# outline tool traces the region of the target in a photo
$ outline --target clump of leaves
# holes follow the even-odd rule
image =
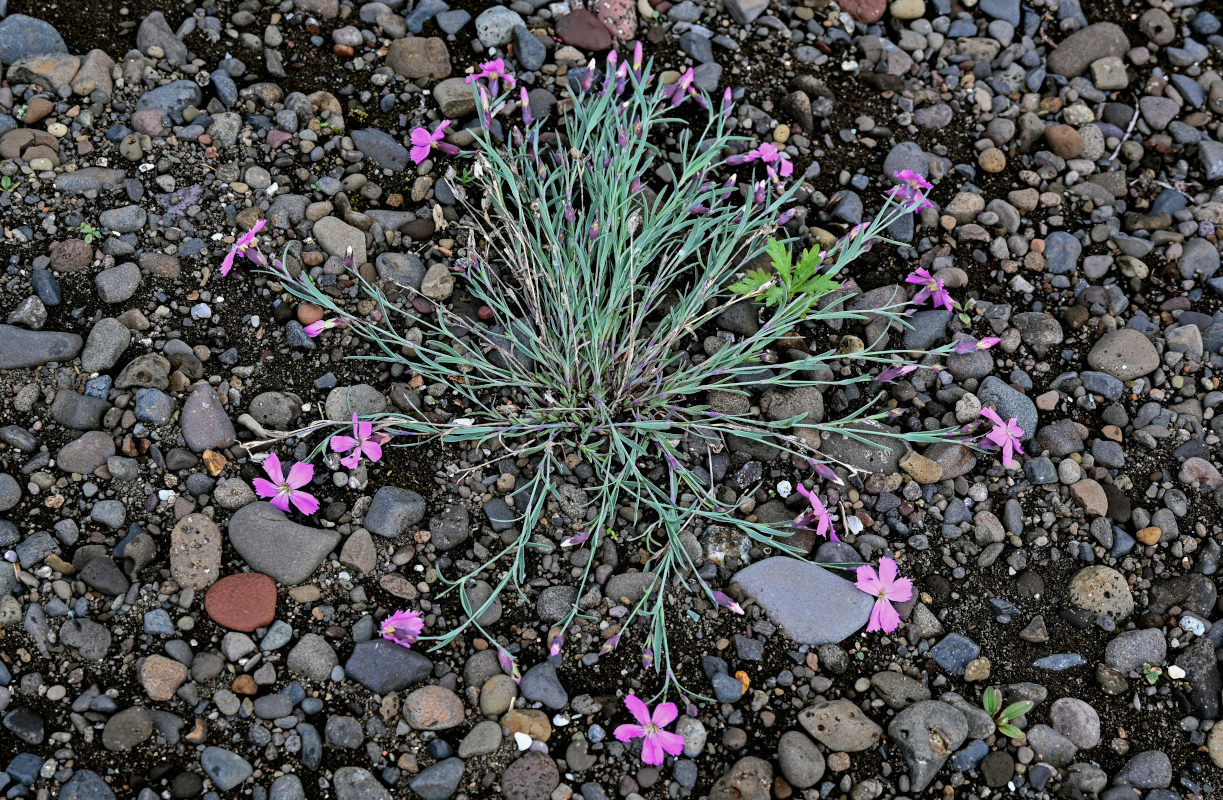
[[[982,697],[982,707],[994,720],[998,731],[1009,738],[1016,739],[1024,739],[1027,735],[1012,723],[1013,720],[1027,713],[1034,705],[1032,701],[1024,700],[1013,703],[1003,708],[1001,692],[996,688],[991,686],[986,688]]]
[[[101,233],[87,222],[82,222],[70,228],[81,234],[82,237],[86,243],[92,243],[97,238],[101,238]]]
[[[7,192],[11,191],[17,186],[17,181],[11,176],[6,175],[4,176],[0,176],[0,190]]]
[[[728,289],[733,293],[748,297],[757,296],[766,307],[783,306],[796,300],[805,301],[809,307],[825,295],[842,288],[842,284],[821,268],[823,256],[817,246],[803,251],[796,266],[793,262],[792,253],[783,242],[771,238],[766,247],[766,252],[770,257],[775,274],[770,274],[767,269],[757,268],[749,270],[743,279],[731,285]]]
[[[1161,667],[1147,663],[1143,663],[1141,671],[1144,678],[1149,685],[1155,685],[1163,674],[1163,670]]]

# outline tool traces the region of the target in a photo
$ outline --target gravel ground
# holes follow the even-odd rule
[[[1219,228],[1223,223],[1223,10],[1209,0],[731,0],[539,2],[296,0],[205,3],[0,0],[0,551],[0,777],[6,797],[468,798],[877,798],[934,796],[1209,798],[1223,780],[1218,572],[1223,540],[1219,378],[1223,357]],[[332,459],[315,470],[318,516],[284,515],[254,496],[256,440],[314,419],[394,408],[408,414],[449,415],[452,393],[397,366],[345,359],[370,351],[343,329],[305,336],[320,312],[242,264],[223,279],[218,266],[238,235],[266,218],[265,242],[358,316],[373,311],[342,259],[351,245],[357,272],[421,313],[471,308],[455,263],[464,256],[463,159],[408,159],[409,130],[452,117],[451,143],[467,147],[474,106],[464,76],[495,54],[527,85],[537,117],[554,113],[569,71],[639,38],[666,83],[691,66],[702,90],[734,89],[736,131],[785,149],[802,184],[791,234],[826,244],[875,213],[896,169],[927,176],[934,205],[855,265],[852,304],[876,308],[918,266],[937,275],[968,312],[922,311],[892,343],[918,352],[961,337],[1001,337],[995,349],[961,355],[887,385],[915,428],[966,423],[988,405],[1026,431],[1020,469],[959,444],[880,453],[847,440],[822,445],[865,472],[839,491],[841,543],[805,542],[814,561],[851,562],[893,556],[917,587],[890,636],[844,630],[858,590],[764,551],[727,528],[700,531],[701,575],[745,606],[742,618],[681,594],[671,613],[677,675],[716,700],[680,709],[684,752],[655,768],[609,733],[629,718],[622,699],[661,687],[628,640],[606,658],[594,657],[651,579],[611,542],[595,552],[597,585],[579,599],[572,587],[583,563],[552,547],[533,557],[527,598],[505,596],[480,618],[519,657],[521,684],[504,675],[489,642],[469,636],[433,653],[380,640],[378,624],[393,609],[418,608],[434,634],[462,618],[438,577],[473,567],[514,530],[509,509],[532,464],[455,448],[392,448],[381,462],[349,471]],[[804,476],[776,451],[728,449],[721,454],[717,490],[749,520],[789,525],[803,499],[778,488]],[[590,470],[576,464],[540,543],[581,517]],[[985,686],[1033,705],[1010,740],[980,707]],[[752,335],[753,316],[727,315],[690,342],[699,358],[708,338]],[[577,600],[591,616],[549,657],[550,629]],[[828,387],[819,408],[842,414],[864,399],[851,387]],[[871,328],[799,332],[812,349]]]

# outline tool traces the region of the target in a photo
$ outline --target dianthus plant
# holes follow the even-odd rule
[[[795,187],[786,184],[792,168],[783,153],[732,133],[730,92],[716,103],[694,89],[690,72],[666,88],[655,81],[639,54],[629,63],[612,56],[601,74],[594,68],[570,73],[571,106],[557,125],[535,120],[509,93],[493,98],[479,80],[474,87],[482,125],[475,133],[474,172],[479,200],[468,205],[469,241],[460,286],[483,311],[478,319],[442,305],[423,315],[420,303],[395,305],[377,287],[361,281],[378,310],[357,320],[309,278],[277,274],[288,291],[347,320],[347,328],[376,345],[375,359],[402,364],[453,394],[444,415],[383,414],[369,419],[397,445],[432,437],[486,451],[494,462],[508,454],[530,464],[514,496],[517,532],[468,572],[444,577],[466,615],[433,641],[440,648],[471,627],[496,642],[477,619],[511,585],[525,600],[532,551],[587,548],[575,596],[584,597],[603,546],[657,577],[599,649],[608,653],[633,622],[644,627],[643,660],[680,691],[669,650],[665,612],[676,588],[703,593],[717,608],[739,608],[703,576],[681,536],[715,525],[737,527],[761,547],[802,557],[788,539],[794,530],[746,520],[715,493],[713,457],[728,446],[770,447],[804,458],[824,480],[855,471],[819,452],[818,437],[840,434],[870,447],[889,437],[927,443],[954,438],[954,431],[903,431],[878,423],[896,413],[869,401],[843,419],[767,419],[749,410],[711,403],[711,398],[885,381],[951,349],[922,353],[868,347],[851,352],[811,352],[795,341],[821,322],[884,319],[900,328],[911,305],[903,296],[884,308],[849,310],[839,275],[897,220],[920,207],[910,193],[888,197],[876,219],[855,229],[824,253],[809,249],[794,266],[783,229]],[[585,515],[558,531],[546,509],[579,462],[589,466]],[[701,343],[718,329],[717,318],[736,306],[760,324],[757,332],[727,339],[707,353]],[[555,655],[581,611],[577,603],[551,631],[549,647]],[[491,134],[515,109],[523,113],[504,143]],[[477,577],[488,578],[495,591],[476,602],[469,588]],[[510,648],[496,645],[508,670],[517,670]],[[409,340],[403,331],[414,326],[426,334]],[[772,261],[761,271],[758,255]]]

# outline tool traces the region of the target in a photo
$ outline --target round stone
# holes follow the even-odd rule
[[[251,632],[274,621],[276,606],[276,585],[270,577],[257,573],[243,573],[222,578],[210,587],[205,597],[205,611],[212,620],[223,627],[236,631]]]
[[[1093,565],[1078,571],[1070,580],[1068,588],[1068,596],[1072,605],[1102,616],[1108,616],[1116,620],[1125,619],[1134,612],[1134,601],[1124,576],[1115,569],[1100,565]]]
[[[979,164],[983,170],[989,173],[997,173],[1002,171],[1006,165],[1006,157],[1002,150],[995,147],[991,147],[982,152],[978,158]]]

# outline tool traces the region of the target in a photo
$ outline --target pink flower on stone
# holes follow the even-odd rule
[[[516,78],[510,73],[506,71],[504,60],[499,58],[480,64],[480,71],[467,77],[465,81],[468,85],[479,79],[488,79],[492,94],[496,95],[500,80],[505,80],[510,87],[516,85]]]
[[[263,258],[257,249],[253,249],[257,241],[257,235],[266,225],[266,219],[259,219],[251,229],[237,239],[234,245],[223,259],[220,271],[222,276],[227,276],[233,267],[236,258],[240,256],[251,260],[258,265],[263,264]]]
[[[956,344],[954,349],[957,354],[964,354],[980,350],[987,350],[1001,342],[1000,337],[985,337],[978,341],[969,340],[962,340]]]
[[[994,424],[994,428],[984,437],[1001,448],[1004,466],[1009,469],[1015,467],[1016,463],[1013,456],[1014,452],[1023,453],[1020,442],[1024,432],[1017,422],[1016,417],[1004,422],[994,410],[989,408],[982,408],[980,414]]]
[[[911,599],[913,592],[911,579],[898,577],[897,563],[889,557],[880,557],[878,572],[868,565],[857,567],[856,587],[875,598],[875,603],[872,609],[867,628],[867,632],[880,631],[889,633],[895,630],[900,622],[899,615],[891,604],[892,601],[903,602]]]
[[[656,766],[662,764],[666,753],[676,757],[682,753],[685,740],[682,735],[661,729],[678,718],[678,710],[674,703],[666,702],[659,704],[652,713],[647,705],[633,694],[629,694],[625,700],[625,706],[636,720],[638,724],[622,724],[615,729],[614,734],[619,741],[626,743],[634,739],[642,738],[642,759],[644,763]]]
[[[312,338],[316,337],[326,330],[334,328],[346,327],[348,323],[344,318],[335,318],[333,319],[319,320],[306,326],[304,330],[307,335]]]
[[[913,302],[920,305],[927,299],[932,298],[932,306],[938,308],[941,304],[948,310],[953,310],[953,300],[944,287],[942,279],[935,279],[925,268],[917,268],[905,278],[907,283],[916,284],[922,287],[913,298]]]
[[[444,120],[431,134],[425,127],[418,127],[412,130],[410,136],[412,147],[410,153],[411,160],[418,165],[427,159],[433,149],[438,149],[447,154],[453,155],[459,152],[459,148],[442,142],[446,129],[452,124],[452,120]]]
[[[288,512],[290,501],[302,514],[311,515],[318,511],[320,504],[316,497],[300,489],[309,484],[313,476],[314,470],[313,466],[304,462],[296,462],[290,470],[287,477],[283,473],[281,462],[274,453],[266,458],[263,464],[264,469],[271,481],[256,477],[253,482],[255,490],[260,497],[268,498],[270,503],[283,511]]]
[[[876,381],[880,383],[887,383],[912,372],[919,368],[917,364],[908,364],[886,369],[880,372],[876,377]]]
[[[352,452],[339,462],[349,469],[355,469],[359,463],[363,454],[372,462],[376,462],[382,458],[382,444],[385,440],[385,436],[373,434],[372,422],[360,422],[355,412],[353,418],[353,430],[354,436],[336,435],[331,438],[331,449],[336,452]]]
[[[807,488],[799,481],[796,486],[796,490],[807,499],[812,509],[803,513],[795,524],[801,527],[808,527],[812,521],[817,523],[816,534],[832,541],[840,541],[832,526],[829,512],[816,493]]]
[[[919,174],[911,170],[901,170],[894,173],[894,177],[901,183],[885,192],[903,205],[909,206],[911,211],[917,212],[925,208],[933,208],[933,204],[926,199],[923,192],[930,189],[931,185]]]
[[[383,621],[380,630],[380,636],[405,648],[409,648],[420,636],[424,627],[423,615],[419,611],[411,610],[401,610],[395,612]]]

